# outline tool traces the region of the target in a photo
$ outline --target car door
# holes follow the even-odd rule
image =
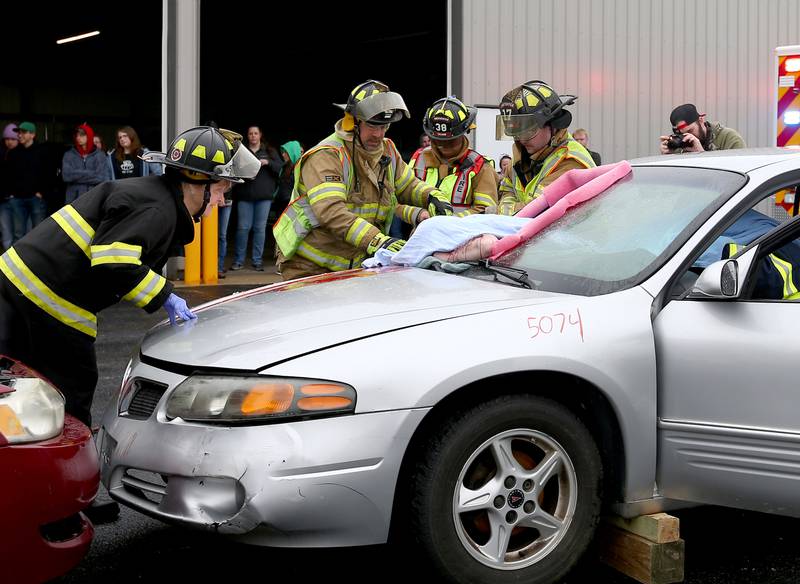
[[[670,301],[654,319],[657,358],[659,398],[658,409],[658,490],[663,497],[800,516],[800,499],[796,494],[800,471],[800,323],[800,301],[758,299],[750,292],[734,300],[698,299],[690,295]],[[759,245],[755,266],[787,242],[800,237],[800,217],[774,229],[752,245]],[[754,268],[743,282],[742,290],[752,290],[758,273]]]

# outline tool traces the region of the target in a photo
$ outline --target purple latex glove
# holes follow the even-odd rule
[[[170,323],[175,326],[177,323],[176,317],[186,321],[192,319],[196,319],[197,317],[189,308],[185,300],[173,293],[171,293],[163,305],[169,316]]]

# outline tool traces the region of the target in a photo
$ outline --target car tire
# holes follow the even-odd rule
[[[568,408],[552,400],[532,395],[509,395],[499,397],[453,415],[430,437],[411,476],[409,526],[413,540],[437,571],[447,580],[460,583],[505,584],[513,582],[540,584],[555,582],[567,574],[583,555],[592,539],[601,509],[602,464],[596,444],[586,427]]]

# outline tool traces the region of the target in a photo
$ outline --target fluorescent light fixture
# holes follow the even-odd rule
[[[101,31],[95,31],[78,35],[58,40],[55,43],[59,45],[67,43],[72,42],[99,35]]]
[[[784,125],[796,125],[800,124],[800,110],[789,110],[784,113]]]

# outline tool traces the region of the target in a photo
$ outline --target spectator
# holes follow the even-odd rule
[[[431,138],[426,134],[424,133],[420,135],[419,140],[419,147],[422,148],[426,148],[430,146],[431,144]]]
[[[46,215],[47,207],[43,197],[47,189],[47,179],[45,171],[45,164],[40,147],[35,141],[36,135],[36,125],[26,121],[19,124],[17,130],[19,145],[8,153],[7,162],[9,194],[12,214],[13,228],[12,244],[21,238],[27,233],[29,224],[34,227],[43,221]]]
[[[94,132],[88,124],[84,123],[77,127],[73,135],[74,146],[63,155],[62,164],[62,178],[66,185],[66,203],[70,204],[78,197],[100,183],[111,179],[107,156],[104,152],[96,147],[94,143]]]
[[[294,169],[295,165],[304,152],[302,145],[297,141],[290,141],[283,144],[280,148],[281,156],[284,162],[279,180],[279,188],[273,206],[275,210],[276,218],[283,212],[290,201],[294,185]]]
[[[11,247],[13,239],[13,224],[11,207],[9,201],[8,179],[6,162],[10,151],[17,147],[19,143],[18,136],[18,126],[13,123],[6,125],[3,131],[3,144],[0,156],[0,241],[4,250]]]
[[[112,178],[115,180],[152,175],[160,175],[164,172],[160,163],[146,163],[139,158],[150,151],[143,147],[135,130],[129,126],[124,126],[118,129],[115,147],[109,154],[109,162],[112,172]]]
[[[509,170],[512,164],[512,160],[511,156],[507,155],[503,155],[500,159],[499,164],[500,162],[500,169],[498,172],[498,174],[501,179],[509,176]]]
[[[588,131],[582,128],[580,128],[573,132],[573,138],[579,143],[584,146],[591,156],[596,166],[600,166],[602,163],[600,154],[596,152],[589,149],[588,142]]]
[[[227,233],[230,216],[233,203],[232,198],[232,182],[231,185],[226,185],[227,187],[224,192],[224,202],[218,205],[218,278],[225,279],[227,271],[224,266],[224,262],[227,251]]]
[[[673,130],[673,136],[660,136],[660,149],[662,154],[668,154],[745,148],[746,145],[741,135],[733,129],[724,127],[718,122],[713,123],[706,121],[706,113],[699,114],[694,104],[684,104],[675,108],[670,115],[670,120]]]
[[[93,138],[93,143],[96,149],[100,151],[105,153],[105,147],[103,139],[100,135],[96,134],[95,134]]]
[[[260,162],[261,167],[255,179],[235,186],[233,192],[233,196],[236,202],[238,216],[234,258],[231,270],[238,270],[243,268],[249,233],[253,232],[252,256],[252,266],[257,271],[263,271],[263,251],[265,239],[267,219],[272,202],[277,190],[279,175],[283,164],[276,150],[264,142],[261,130],[258,126],[249,126],[247,133],[247,146]]]
[[[283,144],[280,148],[280,153],[284,163],[281,169],[281,173],[279,179],[278,192],[273,203],[272,209],[275,214],[275,223],[286,208],[291,198],[294,185],[294,171],[295,165],[304,153],[302,145],[297,141],[290,141]],[[278,254],[278,247],[276,244],[274,252],[276,259]],[[276,273],[280,274],[279,267]]]

